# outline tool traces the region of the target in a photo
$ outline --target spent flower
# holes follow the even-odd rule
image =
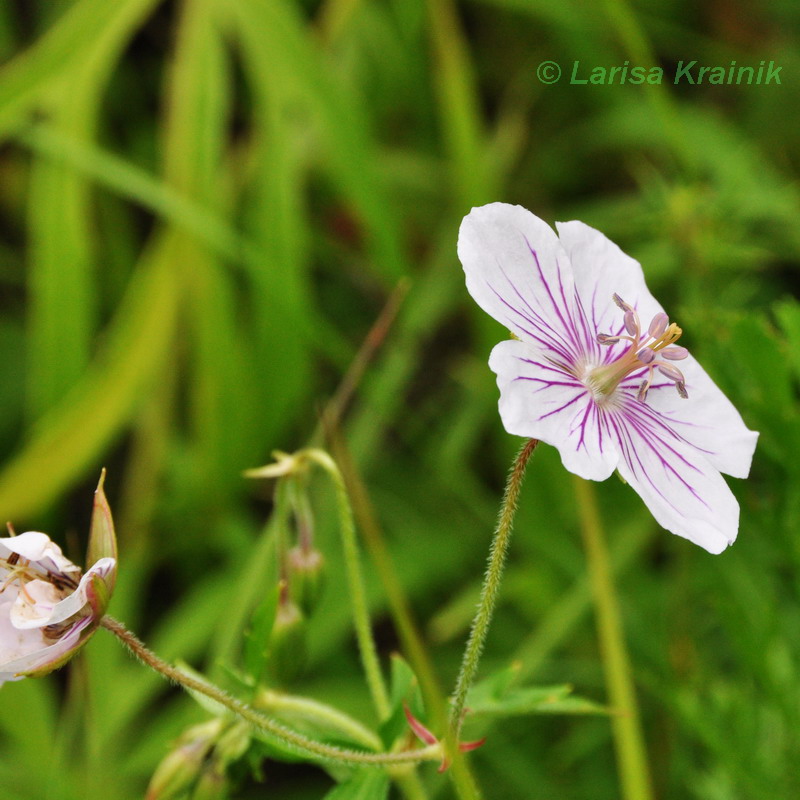
[[[739,413],[685,347],[676,344],[682,332],[648,291],[641,266],[602,234],[579,221],[556,223],[557,231],[522,207],[496,203],[473,209],[462,223],[457,247],[470,294],[483,309],[510,330],[514,338],[496,345],[488,363],[497,376],[501,420],[509,433],[541,440],[558,448],[565,468],[586,479],[605,480],[615,470],[637,491],[662,527],[718,554],[736,539],[740,507],[720,473],[747,478],[758,434],[747,429]]]
[[[44,533],[31,531],[0,539],[0,684],[25,677],[44,675],[64,664],[82,647],[94,631],[104,614],[113,589],[117,565],[113,523],[103,489],[102,476],[96,494],[88,552],[97,558],[86,573],[64,556],[59,546]]]

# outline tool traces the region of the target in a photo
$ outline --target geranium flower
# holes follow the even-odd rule
[[[496,203],[472,210],[461,225],[458,248],[470,294],[485,311],[509,329],[515,338],[496,345],[488,363],[497,376],[500,415],[508,433],[537,439],[556,446],[566,469],[586,479],[606,480],[615,469],[640,494],[658,522],[665,528],[717,554],[737,538],[739,506],[720,472],[744,479],[748,474],[758,434],[747,429],[738,412],[686,349],[675,344],[683,331],[669,319],[646,287],[641,266],[599,232],[578,221],[557,224],[558,236],[547,224],[522,207]]]
[[[113,590],[116,573],[116,546],[110,512],[103,491],[102,478],[96,494],[88,554],[98,556],[86,573],[64,556],[60,548],[45,533],[30,531],[7,538],[0,538],[0,684],[23,677],[44,675],[62,665],[83,646],[102,618]]]

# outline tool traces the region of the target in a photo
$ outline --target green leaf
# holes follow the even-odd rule
[[[232,712],[224,705],[205,694],[193,688],[184,687],[188,694],[207,712],[211,715],[217,717],[228,717],[232,716]],[[179,659],[175,663],[176,668],[190,678],[200,683],[205,684],[214,689],[214,685],[209,682],[204,675],[193,668],[183,660]]]
[[[775,314],[788,341],[788,347],[785,352],[794,371],[796,378],[800,379],[800,305],[795,299],[789,299],[776,305]]]
[[[493,674],[474,686],[467,697],[467,705],[472,714],[500,717],[536,714],[609,714],[609,709],[593,701],[574,696],[570,685],[560,685],[536,687],[516,687],[512,685],[522,666],[517,662],[510,667]]]
[[[129,0],[125,2],[108,3],[104,0],[82,0],[73,4],[44,35],[31,47],[6,64],[0,72],[0,137],[15,126],[21,123],[32,109],[51,90],[53,82],[77,64],[84,62],[94,54],[94,45],[104,42],[109,32],[120,26],[127,27],[131,18],[140,18],[148,12],[156,0]]]
[[[358,771],[347,781],[338,785],[325,796],[325,800],[383,800],[388,797],[390,783],[388,775],[384,771],[372,768]]]
[[[145,255],[132,280],[125,299],[106,333],[106,347],[81,380],[60,404],[39,421],[25,448],[0,472],[0,514],[5,519],[25,517],[50,502],[69,486],[108,445],[142,402],[166,355],[173,331],[179,289],[169,263],[175,255],[172,249],[174,243],[165,237]]]
[[[244,659],[246,672],[257,680],[262,676],[268,656],[270,634],[274,624],[280,590],[279,586],[275,585],[271,591],[266,592],[264,599],[254,612],[250,628],[245,632]]]

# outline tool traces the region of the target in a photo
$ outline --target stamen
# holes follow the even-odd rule
[[[660,355],[664,358],[670,360],[682,360],[689,356],[688,350],[681,346],[671,345],[660,351]]]
[[[633,311],[633,307],[624,301],[616,292],[613,296],[613,300],[618,307],[625,312]]]
[[[674,381],[676,388],[680,397],[684,399],[688,399],[688,393],[685,384],[685,379],[680,370],[673,366],[659,361],[656,365],[661,373],[670,380]]]
[[[663,312],[658,312],[653,318],[649,327],[648,332],[651,337],[657,339],[661,337],[667,329],[668,321],[668,315]]]
[[[637,393],[637,399],[641,402],[645,402],[650,386],[652,380],[653,370],[652,365],[648,371],[646,379],[642,383]]]
[[[609,345],[614,344],[620,341],[622,337],[618,336],[614,336],[607,334],[599,333],[601,334],[597,334],[597,342],[602,345]]]
[[[637,358],[644,364],[650,364],[655,358],[655,353],[652,349],[648,348],[644,348],[637,353]]]
[[[24,583],[35,578],[36,574],[28,568],[28,561],[23,559],[22,563],[15,563],[11,565],[8,574],[0,587],[0,594],[10,585],[19,580],[20,588],[24,587]],[[5,563],[9,564],[10,559]],[[0,560],[0,567],[2,563]]]
[[[30,594],[27,590],[26,583],[21,582],[20,585],[19,592],[25,599],[30,605],[35,605],[36,601]]]
[[[643,367],[648,367],[647,374],[637,393],[638,400],[644,402],[650,388],[655,368],[675,385],[680,397],[688,397],[683,374],[675,367],[657,358],[660,354],[667,362],[685,359],[688,355],[688,349],[673,344],[682,334],[682,329],[675,323],[669,323],[668,315],[662,311],[657,312],[653,317],[645,333],[642,329],[636,309],[614,293],[613,302],[624,312],[623,321],[624,328],[628,335],[599,333],[595,339],[602,345],[610,345],[623,341],[629,341],[631,346],[610,363],[596,366],[587,376],[592,389],[601,396],[611,395],[626,376]]]
[[[675,367],[671,365],[659,362],[657,366],[660,372],[666,377],[676,383],[681,382],[681,383],[685,382],[683,374]]]

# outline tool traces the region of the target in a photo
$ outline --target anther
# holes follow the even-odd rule
[[[657,339],[661,337],[667,329],[668,321],[668,315],[663,312],[658,312],[653,318],[649,327],[648,332],[651,337]]]
[[[626,310],[624,316],[624,326],[629,335],[633,336],[637,336],[639,331],[638,320],[636,313],[632,310]]]
[[[662,374],[670,380],[674,382],[678,393],[681,398],[686,399],[688,398],[688,393],[685,384],[685,379],[681,371],[672,365],[661,362],[656,364],[656,365],[660,372]]]
[[[614,344],[620,341],[620,337],[601,333],[597,335],[597,342],[602,345],[609,345]]]
[[[676,361],[685,359],[688,355],[688,350],[682,346],[670,345],[660,351],[659,355],[667,360]]]
[[[650,364],[655,358],[655,353],[652,349],[645,347],[637,353],[637,357],[642,364]]]
[[[625,312],[634,311],[633,307],[624,301],[616,292],[613,296],[613,300],[618,307]]]
[[[659,362],[656,366],[662,374],[670,380],[676,383],[685,381],[683,374],[675,367],[671,365]]]

